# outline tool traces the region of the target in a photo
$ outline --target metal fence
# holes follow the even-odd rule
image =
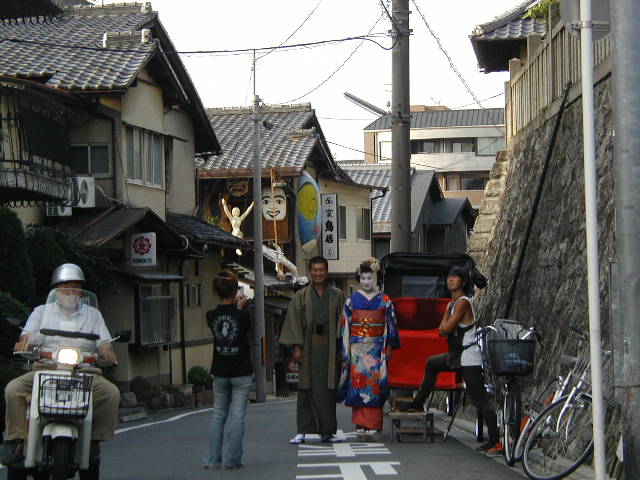
[[[529,40],[529,59],[518,68],[514,61],[510,64],[511,78],[508,88],[508,96],[505,108],[506,138],[513,137],[555,101],[560,98],[566,85],[579,83],[581,76],[580,53],[580,37],[569,33],[562,23],[558,23],[547,37],[541,40],[536,50],[534,41]],[[593,43],[594,59],[594,67],[598,67],[607,60],[611,52],[611,39],[608,35]]]

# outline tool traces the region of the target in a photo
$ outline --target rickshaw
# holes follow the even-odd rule
[[[391,399],[390,403],[393,415],[397,400],[410,397],[413,390],[419,389],[424,373],[425,363],[428,358],[448,351],[446,338],[439,336],[437,330],[451,297],[446,286],[446,277],[452,266],[461,266],[467,268],[476,287],[483,288],[487,281],[477,269],[473,258],[464,254],[391,253],[385,256],[381,261],[382,289],[393,300],[398,327],[401,348],[394,350],[389,366],[389,384],[391,391]],[[455,371],[439,373],[434,391],[446,391],[446,411],[452,417],[444,434],[445,442],[463,400],[464,384]],[[395,420],[392,415],[392,440],[400,440],[399,420]],[[479,413],[476,422],[476,436],[479,441],[483,438],[481,417]],[[433,392],[427,406],[427,413],[433,399]],[[431,442],[433,440],[433,423],[430,427]]]

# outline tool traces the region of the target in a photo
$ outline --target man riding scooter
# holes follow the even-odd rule
[[[116,357],[111,344],[111,337],[101,314],[96,308],[85,305],[80,301],[80,293],[86,281],[82,269],[75,264],[67,263],[59,266],[53,273],[51,281],[55,302],[36,307],[29,317],[18,342],[15,346],[15,352],[27,351],[34,343],[45,349],[59,347],[60,337],[39,334],[47,329],[53,331],[72,331],[92,334],[100,339],[91,341],[84,338],[64,338],[65,345],[78,348],[83,351],[97,351],[106,363],[116,363]],[[23,460],[27,425],[26,417],[27,407],[27,396],[31,393],[35,372],[31,371],[11,381],[5,389],[6,409],[6,426],[4,441],[10,444],[10,449],[5,448],[4,465],[11,466]],[[99,451],[98,442],[113,439],[116,425],[120,396],[118,388],[100,375],[94,375],[92,383],[93,409],[91,436],[91,463],[96,471],[99,460]],[[82,314],[92,308],[92,315]],[[38,364],[34,364],[34,370],[38,369]]]

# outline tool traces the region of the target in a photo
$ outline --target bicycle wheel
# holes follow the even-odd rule
[[[517,379],[509,380],[507,394],[504,399],[503,416],[504,414],[502,429],[504,454],[507,465],[512,466],[515,462],[515,448],[520,432],[521,406],[521,396],[520,387]]]
[[[556,392],[560,388],[561,384],[558,380],[555,380],[550,383],[547,386],[535,400],[531,402],[531,404],[528,409],[528,414],[521,418],[521,423],[522,427],[514,451],[514,457],[515,461],[520,461],[522,457],[524,446],[534,420],[539,415],[541,411],[553,402]]]
[[[532,424],[523,452],[523,467],[526,474],[533,480],[557,480],[563,478],[575,470],[586,460],[593,450],[592,413],[590,394],[580,393],[569,402],[569,396],[562,397],[544,409]]]

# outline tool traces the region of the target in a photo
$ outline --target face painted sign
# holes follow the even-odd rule
[[[268,221],[282,221],[286,218],[287,204],[284,189],[278,187],[273,189],[273,196],[271,190],[268,186],[262,193],[262,206],[263,218]]]

